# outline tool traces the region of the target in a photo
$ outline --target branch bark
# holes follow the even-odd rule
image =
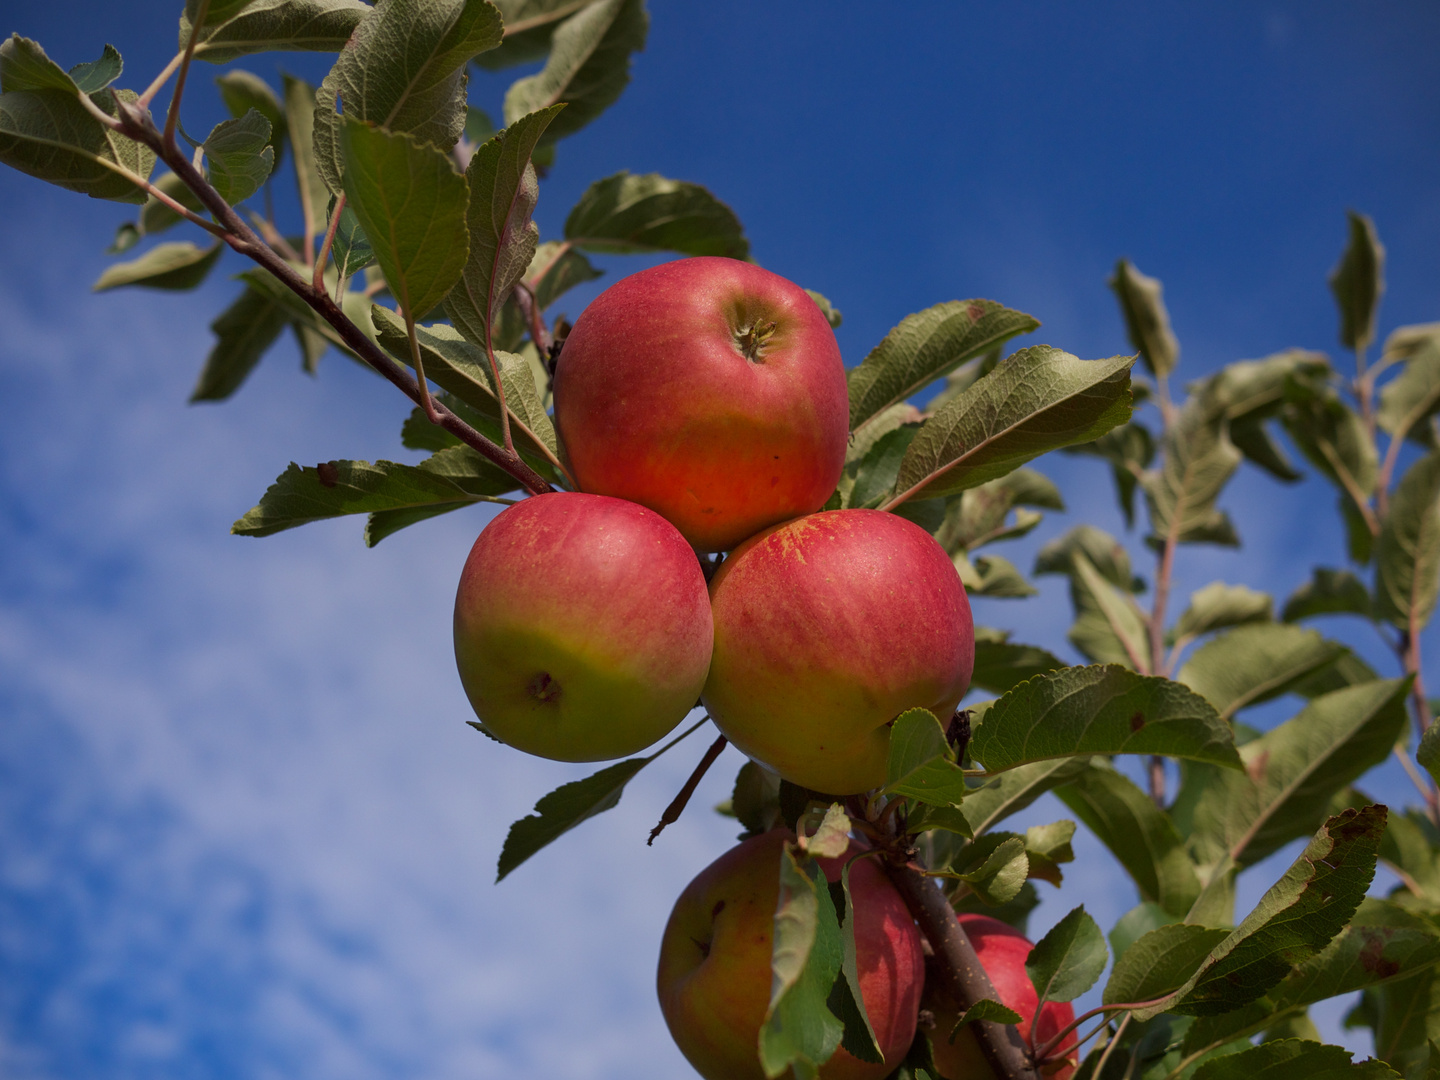
[[[936,885],[910,864],[886,860],[882,864],[934,951],[937,971],[942,980],[942,990],[956,1002],[962,1013],[981,999],[1001,1000],[944,895]],[[1015,1027],[988,1021],[976,1021],[971,1025],[980,1048],[995,1075],[1003,1080],[1040,1080],[1029,1051]]]

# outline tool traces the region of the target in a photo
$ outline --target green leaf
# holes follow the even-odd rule
[[[816,290],[806,289],[806,293],[814,300],[834,330],[842,324],[843,318],[841,311],[833,306],[830,300]]]
[[[1324,817],[1335,792],[1387,758],[1404,725],[1407,680],[1379,680],[1316,697],[1296,716],[1239,748],[1245,771],[1210,775],[1192,788],[1189,774],[1172,812],[1181,834],[1189,834],[1202,860],[1226,859],[1242,867],[1256,862],[1312,830]]]
[[[741,224],[733,211],[701,185],[669,179],[655,173],[640,175],[621,172],[591,184],[567,216],[563,236],[572,245],[599,253],[626,254],[671,251],[693,256],[721,256],[748,260],[749,246]]]
[[[1414,974],[1440,962],[1440,938],[1433,923],[1386,900],[1366,897],[1351,922],[1323,951],[1297,965],[1268,996],[1278,1009],[1303,1006]]]
[[[233,69],[215,79],[223,102],[233,118],[240,119],[253,109],[271,124],[270,146],[273,150],[275,165],[279,163],[288,133],[288,120],[285,108],[269,85],[260,77],[244,70]]]
[[[1341,1047],[1305,1040],[1286,1038],[1206,1061],[1195,1071],[1194,1080],[1398,1080],[1395,1073],[1380,1062],[1372,1059],[1352,1063],[1352,1052]]]
[[[1141,478],[1153,459],[1154,453],[1154,442],[1149,430],[1142,425],[1132,422],[1113,429],[1094,441],[1066,448],[1066,452],[1102,458],[1111,464],[1118,499],[1128,529],[1134,526],[1134,495]]]
[[[1329,281],[1340,315],[1340,340],[1349,349],[1361,352],[1374,340],[1376,312],[1384,286],[1383,274],[1385,251],[1376,234],[1373,221],[1367,216],[1350,210],[1347,214],[1349,229],[1349,241],[1340,261],[1331,273]]]
[[[302,323],[324,337],[333,345],[350,355],[355,355],[336,329],[311,308],[306,301],[268,271],[258,267],[241,273],[238,277],[257,291],[267,296],[289,314],[291,319]],[[371,320],[372,301],[359,290],[350,290],[342,294],[340,302],[343,313],[366,337],[376,341],[375,330]],[[323,283],[329,293],[334,293],[337,281],[333,267],[326,270]],[[308,279],[309,272],[297,263],[291,267]]]
[[[975,635],[975,660],[971,683],[972,688],[985,690],[995,694],[1003,694],[1019,683],[1036,675],[1065,667],[1066,663],[1040,647],[1009,642],[1007,633],[977,627]]]
[[[165,230],[186,219],[152,193],[147,197],[140,214],[138,230],[141,235],[148,236]],[[153,181],[153,186],[189,210],[203,213],[204,207],[196,195],[174,173],[166,172]]]
[[[1170,424],[1163,439],[1164,455],[1161,469],[1147,472],[1141,482],[1146,494],[1153,535],[1162,538],[1172,534],[1180,542],[1226,542],[1227,532],[1215,504],[1222,490],[1240,463],[1241,455],[1230,440],[1222,415],[1209,395],[1197,394],[1188,399]]]
[[[1011,1025],[1022,1023],[1024,1019],[1016,1012],[997,1001],[990,999],[981,999],[964,1011],[952,1029],[948,1040],[952,1042],[965,1025],[978,1021],[985,1020]]]
[[[325,212],[328,190],[318,171],[313,139],[316,92],[314,86],[302,79],[286,74],[282,76],[286,125],[290,142],[301,210],[312,235],[323,235],[328,224]]]
[[[1416,761],[1429,772],[1433,780],[1440,784],[1440,726],[1432,722],[1427,728],[1416,750]]]
[[[1283,624],[1257,624],[1238,627],[1203,644],[1190,658],[1175,677],[1208,700],[1227,720],[1243,709],[1263,702],[1295,689],[1300,682],[1332,663],[1345,652],[1344,646],[1324,639],[1317,632]]]
[[[1039,997],[1037,1009],[1047,1001],[1064,1002],[1074,1000],[1095,984],[1106,965],[1108,956],[1103,933],[1081,905],[1068,913],[1033,947],[1026,961],[1026,971]]]
[[[1132,878],[1143,900],[1156,904],[1171,915],[1182,919],[1200,894],[1200,882],[1183,840],[1168,816],[1128,778],[1098,760],[1057,791],[1058,798],[1095,834]]]
[[[389,132],[410,134],[417,144],[430,144],[447,154],[462,136],[466,119],[466,65],[471,57],[500,43],[502,31],[500,12],[484,0],[387,0],[362,20],[317,92],[313,141],[318,169],[331,192],[340,192],[345,164],[341,147],[342,117],[337,108],[343,105],[344,119],[376,125]]]
[[[1191,604],[1177,621],[1170,633],[1171,643],[1184,639],[1191,639],[1217,630],[1248,623],[1266,623],[1273,620],[1271,595],[1240,585],[1230,585],[1216,581],[1191,594]]]
[[[865,1008],[858,966],[858,954],[855,935],[855,905],[849,882],[850,873],[853,863],[847,861],[841,871],[840,884],[844,902],[844,914],[841,929],[842,959],[840,977],[836,978],[828,1003],[831,1010],[841,1021],[844,1027],[842,1046],[854,1056],[863,1061],[879,1065],[885,1058]]]
[[[1408,350],[1404,369],[1382,389],[1376,419],[1379,426],[1394,438],[1417,436],[1421,442],[1428,442],[1424,428],[1416,429],[1423,420],[1440,410],[1440,330],[1431,335],[1421,338]],[[1387,341],[1387,354],[1391,351]]]
[[[1350,809],[1326,820],[1282,879],[1266,893],[1257,906],[1179,989],[1157,1004],[1134,1012],[1135,1020],[1145,1020],[1166,1011],[1199,1016],[1221,1014],[1254,1001],[1286,977],[1293,967],[1320,952],[1341,932],[1358,907],[1372,879],[1386,814],[1384,806],[1371,806],[1361,810]]]
[[[524,277],[533,292],[541,310],[546,310],[562,295],[573,287],[603,276],[603,271],[595,268],[583,254],[562,242],[549,241],[539,244]]]
[[[438,324],[429,327],[417,326],[416,331],[427,378],[473,408],[480,416],[494,422],[483,434],[499,438],[499,408],[485,351],[465,340],[450,326]],[[527,362],[520,356],[499,352],[495,353],[508,408],[512,418],[512,433],[518,451],[547,475],[555,475],[551,464],[557,459],[557,445],[553,425],[543,407]],[[408,362],[409,352],[405,326],[395,313],[377,305],[371,313],[380,344],[398,358]]]
[[[951,873],[969,886],[972,892],[986,905],[997,906],[1014,899],[1030,874],[1030,869],[1025,840],[1019,836],[997,833],[980,837],[963,849],[960,857],[951,865]]]
[[[1433,1055],[1430,1047],[1433,1034],[1440,1025],[1440,974],[1433,968],[1410,977],[1368,990],[1362,998],[1362,1008],[1367,1004],[1373,1009],[1370,1020],[1374,1028],[1375,1054],[1408,1077],[1428,1077]]]
[[[204,250],[189,242],[160,244],[133,261],[111,265],[92,286],[92,291],[99,292],[130,285],[136,285],[157,289],[181,291],[194,288],[202,282],[220,256],[222,245],[217,242]]]
[[[752,761],[747,761],[740,769],[733,788],[731,805],[734,815],[745,827],[748,835],[758,835],[768,831],[780,823],[780,809],[779,798],[780,778],[774,773]]]
[[[1118,588],[1095,568],[1083,552],[1075,551],[1071,557],[1074,572],[1071,581],[1071,598],[1077,617],[1067,636],[1079,651],[1094,662],[1119,664],[1139,671],[1150,670],[1153,666],[1147,621],[1130,592]]]
[[[953,561],[969,595],[996,598],[1022,598],[1038,594],[1037,590],[1026,581],[1018,569],[1007,560],[999,556],[980,556],[971,561],[963,554],[955,554]]]
[[[370,5],[354,0],[228,0],[218,3],[213,1],[198,39],[195,56],[217,65],[252,53],[270,51],[321,51],[336,52],[343,48],[358,24],[371,10]],[[179,46],[183,51],[189,38],[196,5],[191,0],[180,22]]]
[[[1047,758],[1103,753],[1161,754],[1238,768],[1240,764],[1229,729],[1205,700],[1181,685],[1158,677],[1141,675],[1114,665],[1067,668],[1031,679],[1002,696],[975,727],[969,751],[993,773]]]
[[[68,75],[81,92],[87,94],[95,94],[106,88],[119,78],[123,71],[123,61],[121,55],[113,46],[106,44],[100,58],[95,61],[78,64],[69,69]]]
[[[1178,360],[1179,346],[1170,324],[1168,313],[1162,298],[1161,282],[1140,272],[1124,258],[1118,261],[1113,276],[1107,281],[1120,304],[1130,341],[1153,374],[1164,376],[1173,371]]]
[[[542,71],[514,83],[506,94],[503,111],[508,126],[524,116],[563,102],[570,106],[556,123],[545,132],[545,143],[552,143],[585,127],[618,98],[628,83],[631,53],[644,48],[649,22],[643,0],[598,0],[577,11],[554,30],[548,59]]]
[[[1374,445],[1361,418],[1328,384],[1293,380],[1288,387],[1287,402],[1280,416],[1290,437],[1310,462],[1338,488],[1345,499],[1351,501],[1349,493],[1353,488],[1366,498],[1373,492],[1378,475],[1379,463]]]
[[[1107,1005],[1151,1000],[1175,991],[1191,978],[1219,944],[1231,935],[1229,930],[1177,923],[1162,926],[1143,935],[1118,957],[1101,999]]]
[[[332,242],[331,253],[338,277],[343,281],[375,261],[375,253],[354,209],[348,202],[341,211]],[[337,197],[331,196],[326,212],[327,219],[333,215]]]
[[[1074,862],[1073,839],[1076,828],[1075,821],[1063,820],[1044,825],[1027,827],[1025,838],[1025,847],[1029,865],[1029,877],[1045,880],[1058,888],[1062,885],[1063,877],[1060,864]]]
[[[943,806],[959,805],[967,792],[964,773],[954,761],[941,722],[925,708],[914,708],[899,715],[892,724],[885,793],[909,797],[930,805]]]
[[[1117,960],[1144,935],[1162,926],[1171,925],[1175,918],[1156,904],[1143,902],[1120,917],[1108,935],[1112,954]]]
[[[485,70],[496,71],[518,64],[543,60],[550,51],[552,37],[557,25],[593,0],[495,0],[504,20],[505,38],[500,46],[476,57],[474,63]]]
[[[566,783],[541,798],[535,805],[535,813],[512,823],[504,843],[497,867],[497,883],[536,853],[567,832],[591,818],[616,806],[628,781],[643,768],[702,725],[697,723],[650,755],[621,761],[581,780]]]
[[[340,138],[345,167],[345,194],[374,250],[388,286],[403,310],[416,319],[439,304],[459,279],[469,253],[465,220],[468,186],[449,156],[404,134],[395,134],[346,118]]]
[[[156,159],[152,151],[104,126],[82,105],[72,83],[72,89],[8,90],[0,94],[0,162],[34,177],[95,198],[138,204],[144,202],[148,194],[135,181],[148,178]],[[0,71],[10,69],[10,58],[31,51],[18,48],[15,42],[24,42],[42,55],[38,47],[15,35],[0,45]],[[107,92],[97,104],[113,115],[115,107]],[[121,100],[134,101],[135,95],[128,91],[118,91]]]
[[[1353,614],[1370,617],[1372,610],[1372,602],[1367,588],[1359,578],[1348,570],[1318,567],[1313,571],[1311,580],[1297,588],[1286,601],[1281,616],[1283,621],[1290,623],[1313,617],[1334,614]]]
[[[1074,558],[1076,553],[1083,554],[1104,579],[1121,589],[1131,593],[1143,591],[1145,584],[1133,575],[1128,551],[1113,536],[1093,526],[1082,525],[1071,529],[1061,537],[1044,545],[1037,555],[1033,573],[1073,575],[1075,571]]]
[[[774,920],[771,996],[759,1035],[759,1061],[768,1077],[779,1077],[791,1067],[797,1080],[814,1080],[818,1069],[840,1044],[845,1028],[826,1006],[826,1000],[844,961],[838,921],[824,875],[812,859],[799,864],[787,847],[781,854],[779,899]]]
[[[419,463],[416,468],[445,478],[474,498],[448,503],[438,503],[371,512],[366,524],[364,539],[367,547],[373,547],[383,539],[408,526],[474,504],[477,498],[495,497],[514,490],[519,486],[511,476],[467,446],[458,445],[440,449],[429,458]]]
[[[436,468],[424,468],[380,460],[373,463],[361,461],[333,461],[314,468],[303,468],[293,463],[269,488],[258,504],[233,524],[231,532],[238,535],[265,536],[311,522],[350,514],[413,509],[475,502],[479,497]]]
[[[853,431],[888,408],[908,398],[936,379],[944,376],[968,360],[988,352],[1016,336],[1038,329],[1039,320],[986,299],[944,302],[906,317],[872,350],[859,367],[849,370],[850,427]]]
[[[1024,809],[1045,793],[1070,781],[1090,764],[1088,758],[1061,758],[1036,762],[1010,770],[968,793],[961,809],[975,836],[980,836],[1006,818]]]
[[[48,56],[37,42],[15,33],[0,46],[0,93],[32,91],[55,91],[77,98],[83,92],[74,78],[52,60]],[[120,56],[108,45],[107,52],[97,64],[104,63],[113,52],[116,62]]]
[[[285,309],[264,293],[248,287],[236,301],[210,324],[216,340],[190,398],[191,402],[223,400],[235,392],[283,330],[288,321]]]
[[[1423,627],[1433,613],[1440,584],[1440,450],[1414,463],[1396,486],[1377,542],[1375,596],[1377,616],[1404,630]]]
[[[530,158],[539,137],[564,106],[556,106],[546,111],[523,117],[476,150],[466,171],[470,194],[465,223],[470,236],[470,251],[460,281],[446,300],[446,312],[464,336],[479,346],[493,345],[494,322],[506,298],[528,268],[537,251],[538,227],[531,219],[538,197],[538,181]]]
[[[1059,510],[1066,509],[1059,490],[1046,476],[1027,468],[1021,468],[1002,477],[963,492],[959,497],[948,501],[944,523],[935,537],[948,552],[967,551],[991,542],[1023,536],[1039,523],[1041,515],[1032,513],[1019,516],[1013,526],[1006,523],[1010,512],[1017,507],[1036,507]]]
[[[226,202],[235,205],[244,201],[256,192],[269,176],[275,164],[271,123],[258,111],[251,109],[241,118],[224,121],[214,128],[203,144],[209,182]]]
[[[937,497],[957,493],[1005,474],[1044,452],[1077,442],[1089,442],[1128,418],[1130,410],[1129,371],[1133,358],[1121,357],[1087,362],[1048,346],[1038,346],[1018,351],[927,420],[906,454],[897,484],[900,499]]]

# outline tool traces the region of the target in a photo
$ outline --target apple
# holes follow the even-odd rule
[[[738,748],[798,785],[836,795],[856,794],[884,784],[891,722],[906,709],[925,706],[946,722],[970,685],[974,656],[973,624],[966,593],[951,559],[933,537],[911,522],[883,511],[856,509],[817,513],[772,528],[747,541],[726,559],[710,583],[716,645],[702,699],[719,728]]]
[[[773,922],[779,894],[778,880],[782,847],[794,834],[777,829],[739,843],[700,873],[679,896],[663,934],[657,979],[660,1007],[674,1040],[694,1068],[707,1080],[764,1080],[758,1057],[758,1036],[770,998]],[[848,878],[855,909],[857,968],[865,1007],[886,1063],[866,1064],[839,1047],[818,1073],[823,1080],[879,1080],[891,1073],[908,1051],[914,1035],[924,979],[924,960],[918,931],[902,899],[874,858],[855,862]],[[819,860],[828,880],[837,882],[847,857],[856,850],[853,842],[847,856]]]
[[[455,653],[462,684],[477,716],[492,735],[524,752],[562,761],[596,761],[624,756],[647,747],[673,729],[696,704],[708,667],[712,645],[712,626],[704,576],[695,553],[675,528],[654,511],[616,498],[559,491],[525,499],[497,515],[476,539],[460,578],[454,614]]]
[[[825,315],[802,288],[755,265],[721,257],[696,257],[663,264],[622,279],[592,301],[575,322],[559,355],[554,382],[555,419],[578,489],[633,500],[662,514],[701,552],[728,550],[768,525],[818,510],[834,490],[843,467],[848,437],[848,391],[839,348]]]
[[[1024,967],[1033,944],[1019,931],[994,918],[977,914],[961,914],[958,918],[1001,1002],[1021,1015],[1023,1021],[1016,1026],[1023,1039],[1030,1043],[1038,996]],[[957,1034],[953,1043],[947,1041],[960,1013],[955,1003],[932,985],[927,986],[925,1003],[935,1016],[935,1026],[930,1036],[934,1063],[943,1080],[997,1080],[968,1025]],[[1070,1003],[1048,1002],[1041,1011],[1032,1048],[1040,1047],[1075,1019]],[[1052,1080],[1068,1080],[1075,1068],[1073,1059],[1053,1072],[1046,1070]],[[1072,1033],[1062,1045],[1060,1052],[1075,1050],[1075,1037]]]

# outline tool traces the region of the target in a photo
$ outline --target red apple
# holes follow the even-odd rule
[[[782,846],[794,835],[782,828],[745,841],[721,856],[690,883],[676,902],[663,936],[657,980],[661,1009],[674,1040],[691,1064],[707,1080],[764,1080],[758,1057],[758,1037],[770,997],[773,930]],[[872,858],[854,863],[849,881],[855,907],[857,966],[865,1007],[886,1063],[864,1063],[839,1047],[820,1071],[821,1080],[877,1080],[888,1075],[905,1055],[913,1039],[924,978],[920,935],[901,897]],[[847,856],[820,861],[829,881],[838,881]]]
[[[834,489],[843,468],[848,436],[848,397],[843,364],[833,332],[816,303],[798,285],[751,264],[720,257],[699,257],[660,265],[620,280],[588,305],[566,338],[554,380],[555,419],[579,489],[635,501],[664,515],[699,551],[726,551],[766,526],[820,509]]]
[[[927,532],[903,518],[879,511],[861,509],[824,512],[788,522],[752,538],[728,557],[710,583],[716,645],[702,700],[722,732],[740,749],[800,786],[837,795],[854,794],[884,784],[891,720],[910,707],[926,707],[946,722],[969,686],[974,656],[973,624],[965,590],[947,553]]]
[[[704,578],[695,553],[675,529],[654,511],[622,500],[580,493],[550,493],[526,499],[496,516],[476,540],[461,575],[454,615],[455,652],[461,680],[477,716],[494,735],[522,751],[561,761],[594,761],[620,757],[644,749],[674,728],[695,705],[705,678],[712,646],[712,626]]]
[[[1033,945],[1021,932],[996,919],[977,914],[960,914],[959,919],[997,993],[1000,1002],[1020,1014],[1022,1022],[1016,1026],[1023,1039],[1030,1043],[1038,996],[1024,966]],[[937,1020],[931,1036],[934,1063],[943,1080],[997,1080],[968,1025],[960,1031],[952,1044],[947,1039],[959,1017],[956,1004],[930,986],[925,1001]],[[1033,1045],[1037,1050],[1075,1019],[1070,1003],[1048,1002],[1041,1011]],[[1068,1080],[1075,1067],[1073,1061],[1048,1074],[1054,1080]],[[1073,1051],[1076,1036],[1070,1034],[1058,1052]]]

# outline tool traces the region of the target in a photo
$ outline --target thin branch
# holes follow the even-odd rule
[[[488,317],[485,329],[485,341],[486,353],[494,381],[494,386],[500,417],[502,438],[505,451],[511,454],[515,454],[509,418],[509,410],[506,402],[504,389],[492,341],[492,328]]]
[[[1091,1018],[1110,1012],[1124,1011],[1128,1012],[1157,1005],[1171,996],[1167,994],[1151,1000],[1098,1006],[1080,1015],[1062,1029],[1042,1046],[1036,1050],[1036,1058],[1042,1061],[1063,1041],[1065,1037]]]
[[[154,97],[184,60],[186,53],[182,50],[172,58],[137,100],[136,104],[143,109],[148,109]]]
[[[1425,802],[1427,810],[1433,822],[1440,826],[1440,805],[1434,784],[1421,774],[1403,746],[1397,744],[1393,749],[1393,753]]]
[[[892,858],[881,862],[933,950],[942,991],[955,1002],[962,1013],[981,999],[999,1000],[993,984],[981,965],[973,947],[942,892],[918,870]],[[980,1019],[971,1025],[977,1044],[996,1077],[1006,1080],[1039,1080],[1039,1075],[1022,1037],[1014,1026]]]
[[[518,305],[529,326],[532,339],[541,358],[548,357],[551,346],[551,338],[545,326],[544,319],[534,292],[525,282],[517,283],[514,294]]]
[[[346,202],[346,195],[342,192],[337,197],[319,253],[314,262],[312,278],[312,287],[319,292],[324,290],[323,280],[324,272],[338,227],[338,224]],[[411,324],[410,335],[414,341],[413,320],[409,320]],[[412,351],[418,356],[418,347],[412,347]]]
[[[1107,1044],[1100,1058],[1092,1075],[1098,1080],[1102,1080],[1105,1067],[1111,1055],[1118,1044],[1125,1030],[1133,1016],[1133,1013],[1127,1013],[1123,1018]]]
[[[258,230],[267,243],[289,261],[294,262],[302,262],[302,257],[279,232],[273,222],[252,212],[250,216],[252,223]]]
[[[1372,536],[1378,536],[1380,531],[1379,522],[1367,498],[1359,488],[1358,483],[1345,465],[1341,462],[1333,449],[1325,441],[1317,444],[1323,455],[1335,471],[1337,479],[1355,504]]]
[[[526,283],[526,287],[534,294],[540,283],[557,264],[573,249],[573,241],[567,240],[560,243],[549,261]]]
[[[724,735],[720,735],[708,749],[691,775],[665,810],[656,826],[652,829],[647,840],[647,846],[652,846],[654,841],[667,826],[677,822],[698,784],[729,742]]]
[[[323,290],[318,292],[253,231],[183,154],[173,147],[166,147],[148,114],[116,99],[126,135],[152,148],[229,231],[222,237],[235,250],[254,260],[294,293],[336,330],[344,346],[418,404],[422,402],[419,382],[357,327]],[[443,406],[436,405],[440,426],[517,480],[530,494],[541,494],[555,489],[514,452],[503,450]]]
[[[175,148],[175,135],[179,120],[181,102],[188,74],[201,29],[207,17],[210,0],[200,0],[189,38],[176,75],[176,82],[167,116],[162,138],[165,147]]]

